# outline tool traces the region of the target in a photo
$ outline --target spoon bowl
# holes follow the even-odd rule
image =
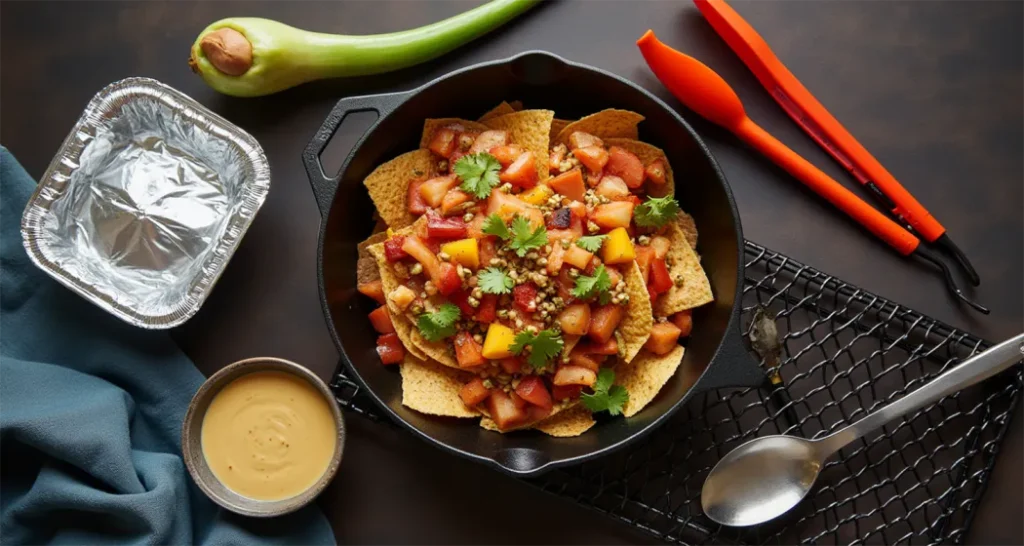
[[[778,517],[798,504],[807,494],[815,482],[823,465],[822,455],[814,442],[791,436],[777,435],[754,439],[735,449],[718,462],[709,475],[702,490],[701,500],[702,508],[709,518],[724,525],[737,526],[755,525]]]

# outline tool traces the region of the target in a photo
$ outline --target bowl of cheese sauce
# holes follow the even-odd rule
[[[182,448],[186,466],[200,489],[221,506],[243,515],[269,517],[291,512],[311,502],[326,486],[337,471],[343,450],[344,426],[340,412],[327,385],[307,369],[293,362],[274,358],[254,358],[231,364],[210,377],[195,395],[183,423]]]

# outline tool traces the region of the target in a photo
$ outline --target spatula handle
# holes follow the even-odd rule
[[[877,210],[772,136],[747,117],[735,130],[735,134],[810,188],[904,255],[908,255],[916,249],[920,242],[918,238]]]

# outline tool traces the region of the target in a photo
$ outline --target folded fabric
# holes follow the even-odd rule
[[[6,149],[0,146],[0,403],[0,536],[5,544],[334,544],[334,537],[327,520],[315,505],[283,517],[265,520],[237,516],[212,504],[192,482],[180,455],[180,428],[189,401],[204,379],[201,374],[165,333],[139,329],[122,322],[63,287],[34,266],[23,249],[19,218],[36,184]]]

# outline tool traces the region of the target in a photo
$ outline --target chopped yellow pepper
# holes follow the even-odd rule
[[[473,269],[479,268],[479,258],[478,243],[476,239],[469,238],[446,243],[441,245],[441,251],[449,255],[452,261]]]
[[[515,332],[510,328],[496,322],[494,322],[489,325],[482,352],[484,358],[495,360],[513,356],[511,349],[515,339]]]
[[[539,206],[548,200],[555,192],[550,187],[545,184],[538,184],[533,188],[519,195],[520,199],[532,205]]]
[[[602,249],[602,260],[607,264],[618,264],[627,263],[635,259],[635,249],[625,228],[619,227],[609,232],[607,240],[604,243]]]

